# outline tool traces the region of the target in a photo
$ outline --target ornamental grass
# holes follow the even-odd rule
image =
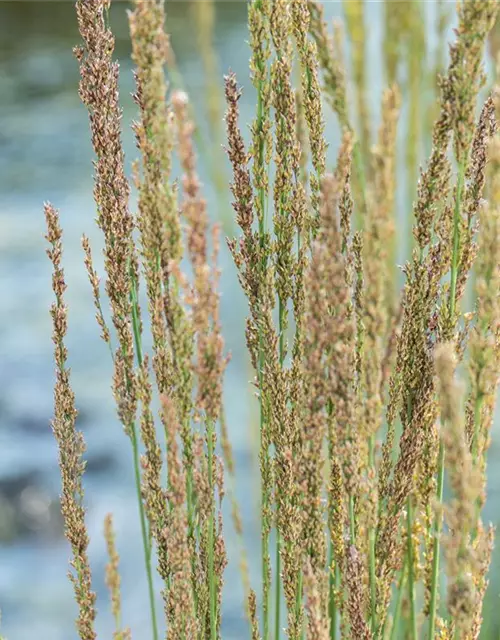
[[[248,303],[245,342],[258,409],[261,557],[241,555],[247,636],[253,640],[320,640],[475,639],[480,637],[495,529],[483,521],[488,451],[500,369],[500,183],[499,90],[485,78],[485,47],[498,10],[495,0],[468,0],[457,4],[456,26],[446,68],[439,49],[429,85],[436,86],[435,104],[423,112],[425,30],[420,3],[385,3],[386,37],[383,47],[387,86],[380,97],[380,116],[375,127],[368,92],[365,2],[345,0],[345,27],[327,24],[321,3],[302,0],[252,0],[248,5],[249,74],[256,93],[255,119],[241,123],[239,79],[229,69],[222,79],[211,43],[215,9],[209,1],[193,7],[207,77],[208,115],[214,145],[222,135],[222,90],[225,94],[227,173],[217,171],[216,188],[231,194],[234,215],[225,241],[207,206],[196,154],[210,157],[211,149],[202,148],[188,94],[166,80],[178,77],[162,0],[135,0],[129,16],[137,116],[133,124],[138,156],[128,180],[122,143],[123,122],[118,90],[119,72],[109,20],[109,0],[77,0],[76,13],[82,42],[74,49],[80,68],[80,98],[88,110],[94,154],[94,199],[104,246],[104,274],[96,274],[89,239],[83,238],[84,259],[95,303],[97,323],[115,366],[111,384],[124,437],[130,440],[150,607],[150,625],[137,638],[188,640],[224,638],[225,530],[233,526],[243,542],[240,508],[231,488],[238,479],[224,412],[223,380],[229,362],[220,324],[219,247],[226,241]],[[76,413],[64,339],[71,315],[64,303],[63,239],[56,208],[46,203],[48,254],[53,264],[53,334],[56,369],[54,428],[62,480],[61,506],[71,554],[71,575],[77,607],[76,629],[81,640],[95,639],[96,606],[89,561],[83,489],[85,443],[75,425]],[[106,573],[116,640],[133,638],[120,602],[119,560],[111,514],[103,523],[109,558]],[[401,241],[397,182],[406,175],[412,236],[408,260],[399,268],[396,258]],[[334,148],[324,121],[331,110],[337,118],[341,142]],[[436,32],[446,33],[447,10],[438,2]],[[155,608],[154,571],[161,577],[163,610]],[[222,522],[222,500],[231,500],[232,522]],[[248,560],[259,567],[257,581],[249,580]],[[406,86],[397,86],[402,65],[410,75]],[[130,210],[131,188],[138,193],[137,211]],[[419,171],[418,160],[427,140],[432,141]],[[411,96],[408,113],[401,111],[404,94]],[[344,62],[344,37],[349,40],[349,62]],[[148,306],[138,304],[142,287]],[[398,169],[403,146],[404,172]]]

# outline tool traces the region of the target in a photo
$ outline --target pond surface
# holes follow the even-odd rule
[[[49,425],[52,414],[54,373],[49,308],[52,301],[49,263],[45,255],[43,201],[49,200],[62,211],[69,320],[68,346],[73,384],[88,449],[88,466],[85,481],[91,561],[98,598],[98,637],[111,637],[113,628],[104,582],[105,548],[102,534],[104,515],[110,510],[114,513],[121,564],[125,618],[136,638],[146,638],[149,619],[129,443],[117,421],[110,387],[111,365],[107,348],[100,339],[79,241],[83,232],[91,238],[98,270],[102,273],[92,191],[92,157],[87,114],[78,97],[78,68],[70,50],[79,40],[72,2],[0,2],[0,297],[3,306],[0,316],[0,607],[2,611],[2,633],[10,640],[38,639],[65,640],[76,638],[74,627],[75,609],[71,587],[66,578],[68,549],[62,533],[57,501],[60,484],[56,448]],[[249,382],[251,376],[242,339],[247,305],[240,291],[229,255],[222,251],[222,319],[227,349],[232,355],[225,387],[227,417],[238,469],[238,497],[242,506],[253,582],[259,584],[259,526],[254,517],[257,512],[259,485],[255,461],[256,423]],[[249,81],[246,11],[244,2],[219,2],[217,6],[214,41],[219,63],[219,75],[232,68],[246,90],[241,103],[242,123],[250,122],[254,114],[254,94]],[[192,5],[187,2],[168,2],[168,26],[179,67],[204,137],[214,135],[207,120],[204,70],[193,27]],[[137,114],[130,94],[134,90],[125,3],[116,2],[110,14],[121,65],[121,86],[127,169],[137,154],[129,124]],[[238,550],[229,518],[225,518],[230,565],[227,569],[223,637],[229,640],[243,637],[242,593],[238,571]],[[377,113],[383,81],[381,52],[382,26],[380,3],[368,2],[367,9],[369,24],[370,100],[373,111]],[[200,158],[200,170],[212,209],[230,226],[229,197],[222,207],[209,180],[214,163],[224,172],[229,168],[219,147]],[[491,487],[488,517],[494,518],[499,505],[498,440],[495,436],[491,457]],[[332,115],[328,116],[327,135],[333,160],[339,137]],[[407,236],[409,208],[401,195],[399,211],[402,235]],[[330,2],[326,6],[328,16],[340,16],[340,3]]]

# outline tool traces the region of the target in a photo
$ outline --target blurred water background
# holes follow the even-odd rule
[[[105,548],[102,533],[104,515],[110,510],[114,513],[121,562],[125,622],[131,626],[134,639],[149,638],[145,577],[129,443],[116,418],[110,386],[111,364],[106,345],[100,340],[80,245],[82,232],[90,236],[98,269],[102,273],[92,191],[92,155],[87,114],[78,97],[78,66],[70,51],[79,41],[73,2],[0,2],[0,293],[2,308],[0,315],[0,584],[1,632],[9,639],[69,640],[76,638],[72,589],[66,578],[68,547],[63,537],[57,499],[60,485],[56,447],[50,428],[54,374],[49,307],[52,300],[49,263],[45,255],[43,201],[50,200],[61,210],[65,249],[64,262],[68,285],[69,326],[68,349],[81,426],[88,444],[88,464],[85,482],[91,560],[98,599],[98,637],[111,637],[113,626],[104,583]],[[243,336],[246,308],[228,252],[222,251],[222,318],[226,347],[233,354],[226,378],[225,396],[228,425],[236,457],[238,498],[242,506],[251,573],[257,587],[259,572],[258,478],[255,451],[255,417],[250,390],[250,376]],[[223,98],[222,72],[233,69],[246,90],[241,103],[242,123],[250,123],[254,113],[254,93],[249,80],[245,2],[217,2],[213,41],[218,60],[220,104]],[[191,2],[167,2],[168,26],[178,65],[205,138],[215,136],[208,122],[205,68],[197,43]],[[116,55],[120,59],[124,134],[127,170],[137,155],[129,125],[136,113],[125,2],[115,2],[110,19],[117,38]],[[222,637],[231,640],[245,636],[237,547],[230,520],[226,518],[226,533],[230,562],[227,573]],[[384,80],[382,57],[383,27],[382,2],[367,2],[369,105],[376,117]],[[221,219],[227,232],[231,225],[229,197],[217,198],[211,181],[213,168],[230,173],[220,147],[206,148],[199,165],[214,220]],[[401,170],[398,200],[399,260],[403,261],[409,242],[410,203],[404,174]],[[490,489],[486,515],[496,523],[500,506],[498,429],[489,456]],[[429,55],[436,49],[434,2],[423,2]],[[328,115],[327,132],[332,162],[340,134],[332,114]],[[492,568],[493,582],[486,605],[491,613],[498,603],[498,561]],[[329,18],[343,14],[338,1],[325,4]],[[485,637],[496,637],[494,616]]]

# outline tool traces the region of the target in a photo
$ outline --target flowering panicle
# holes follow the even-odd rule
[[[91,248],[89,239],[84,235],[82,238],[82,245],[85,255],[85,265],[92,289],[97,322],[101,329],[101,337],[109,346],[112,352],[111,338],[109,329],[105,320],[101,301],[100,290],[100,279],[93,266],[93,262]]]
[[[431,452],[435,437],[434,426],[437,410],[434,395],[433,371],[434,365],[430,347],[433,341],[445,339],[453,335],[457,319],[456,307],[460,249],[459,236],[464,181],[468,165],[463,165],[459,170],[455,192],[455,208],[449,204],[451,168],[447,156],[448,143],[453,132],[456,139],[461,133],[450,110],[456,91],[454,83],[463,65],[469,65],[472,86],[476,86],[481,72],[479,64],[482,47],[476,41],[472,47],[465,31],[469,29],[480,32],[483,43],[491,11],[487,3],[474,2],[475,10],[461,8],[457,40],[451,48],[450,63],[447,75],[442,79],[441,112],[433,130],[433,147],[427,168],[423,172],[419,183],[414,211],[416,219],[414,229],[417,245],[411,264],[406,267],[407,281],[403,293],[403,318],[395,372],[391,381],[391,396],[388,409],[389,432],[385,445],[379,484],[382,499],[388,499],[387,514],[383,522],[378,551],[379,559],[378,574],[383,593],[381,613],[383,617],[393,572],[399,564],[397,539],[398,523],[402,507],[414,488],[414,469],[421,463],[423,452]],[[398,405],[403,426],[398,461],[394,467],[392,484],[388,482],[393,438],[393,425]],[[450,292],[447,297],[441,286],[441,279],[449,270],[451,274]],[[472,145],[472,134],[468,143],[464,138],[459,144],[460,150]],[[468,100],[475,102],[477,92],[467,92]],[[436,235],[435,243],[430,243],[434,231]],[[441,314],[446,320],[438,320]]]
[[[219,228],[214,226],[212,234],[212,256],[208,254],[208,233],[209,225],[206,201],[201,194],[201,188],[196,170],[196,159],[192,140],[193,126],[188,117],[186,94],[175,92],[172,99],[177,131],[177,143],[181,165],[183,171],[182,182],[183,197],[181,203],[181,212],[186,221],[188,255],[193,268],[193,282],[186,292],[186,301],[192,311],[192,323],[196,345],[193,371],[196,381],[196,419],[205,421],[206,460],[209,492],[204,509],[197,511],[201,524],[200,551],[202,558],[206,558],[206,580],[209,585],[207,627],[213,639],[220,624],[220,605],[222,589],[222,574],[225,563],[225,549],[223,540],[221,519],[216,517],[215,495],[219,484],[219,498],[223,497],[222,482],[217,482],[219,461],[215,454],[216,440],[215,426],[220,417],[222,400],[222,379],[227,362],[223,352],[223,341],[220,328],[218,283],[219,273],[216,265],[219,247]]]
[[[182,308],[177,284],[172,277],[172,268],[182,257],[181,229],[174,189],[170,184],[171,158],[175,141],[173,115],[166,101],[167,87],[164,72],[169,46],[168,38],[163,29],[165,19],[163,3],[152,0],[146,2],[138,1],[129,16],[136,84],[135,100],[139,108],[140,120],[134,124],[137,145],[141,155],[142,176],[136,166],[136,184],[139,194],[139,210],[138,221],[152,329],[154,354],[153,363],[159,393],[175,394],[182,428],[186,463],[190,465],[191,451],[189,417],[192,405],[191,392],[193,383],[190,362],[192,351],[192,328]]]
[[[56,299],[51,308],[53,327],[54,357],[56,365],[56,380],[54,392],[54,407],[55,411],[52,427],[59,449],[59,462],[62,484],[61,507],[66,537],[70,543],[73,557],[71,563],[74,573],[68,574],[73,584],[79,612],[76,624],[80,640],[93,640],[97,637],[94,628],[96,594],[92,591],[91,572],[88,557],[88,535],[85,522],[85,509],[83,503],[83,493],[82,478],[85,468],[85,463],[82,458],[85,450],[85,444],[82,433],[77,430],[75,424],[77,415],[74,396],[70,382],[70,374],[67,364],[67,351],[64,342],[67,330],[67,309],[64,302],[64,295],[66,287],[62,265],[62,232],[59,222],[59,212],[50,204],[45,203],[45,212],[47,231],[46,239],[50,245],[47,254],[53,266],[52,286]]]
[[[104,521],[104,533],[109,561],[106,567],[106,584],[110,592],[112,613],[115,620],[115,631],[113,635],[113,640],[131,640],[131,634],[130,629],[121,629],[121,596],[120,592],[121,582],[119,571],[119,556],[116,548],[115,539],[115,535],[113,527],[113,519],[111,514],[107,514]]]
[[[132,312],[131,293],[134,286],[133,277],[133,220],[128,207],[129,187],[124,171],[124,157],[121,139],[121,110],[118,100],[118,85],[119,65],[113,61],[114,38],[105,20],[105,13],[108,6],[106,0],[77,1],[76,8],[80,33],[84,42],[83,46],[75,47],[75,54],[80,64],[80,96],[89,111],[93,148],[96,155],[94,196],[97,208],[97,222],[104,235],[105,249],[106,290],[111,306],[112,318],[119,344],[115,360],[115,378],[114,389],[120,418],[128,434],[132,433],[136,409],[134,363],[134,340],[132,330]]]
[[[339,216],[339,203],[348,185],[351,138],[348,134],[341,149],[336,175],[325,175],[322,184],[319,230],[312,246],[312,259],[305,278],[304,339],[304,368],[303,379],[305,408],[302,431],[302,447],[300,475],[306,498],[303,502],[304,541],[309,571],[314,581],[321,610],[327,606],[327,586],[323,568],[326,562],[326,541],[323,528],[324,510],[322,499],[326,461],[324,457],[324,441],[329,438],[329,456],[332,475],[329,512],[330,535],[335,544],[334,553],[338,563],[343,559],[343,542],[345,519],[337,517],[347,510],[343,488],[352,496],[352,476],[356,471],[351,431],[354,427],[354,352],[355,330],[349,302],[348,267],[342,251],[343,240]]]
[[[312,570],[310,565],[306,565],[304,573],[304,589],[306,596],[306,608],[308,616],[307,629],[307,638],[314,638],[318,640],[329,640],[329,620],[322,596],[321,590],[317,582],[317,575]]]
[[[250,20],[251,30],[259,40],[254,43],[254,72],[259,88],[259,110],[253,133],[254,183],[258,195],[254,196],[248,156],[238,124],[239,112],[238,102],[242,93],[238,87],[235,75],[231,73],[225,79],[225,89],[227,106],[226,121],[228,144],[227,152],[233,171],[232,193],[234,198],[233,205],[242,236],[239,240],[230,240],[228,244],[237,268],[240,283],[249,303],[250,316],[247,320],[246,334],[248,351],[257,376],[260,410],[260,431],[261,513],[263,606],[263,633],[266,640],[269,632],[271,564],[269,554],[269,536],[271,531],[273,478],[270,451],[272,437],[269,421],[269,403],[264,394],[264,366],[267,355],[276,348],[274,344],[269,345],[268,340],[273,337],[274,331],[269,337],[265,332],[265,319],[272,311],[274,303],[272,270],[266,267],[270,256],[270,240],[264,226],[264,217],[267,193],[267,176],[266,163],[270,148],[267,143],[269,110],[265,68],[267,57],[267,43],[263,53],[256,49],[263,38],[267,38],[270,4],[254,2],[251,6]],[[256,210],[259,229],[256,233],[253,227]]]
[[[275,286],[279,302],[280,363],[283,363],[287,351],[285,341],[288,319],[287,304],[292,295],[293,288],[294,254],[293,250],[294,234],[294,220],[290,213],[295,196],[294,185],[299,185],[300,150],[296,137],[296,105],[292,82],[292,50],[291,33],[292,27],[290,6],[283,0],[274,1],[271,17],[271,33],[276,55],[271,70],[271,78],[273,86],[273,104],[275,111],[275,153],[276,175],[274,181],[274,230],[275,236],[274,251],[276,282]]]
[[[221,443],[229,474],[234,475],[233,455],[222,410],[222,379],[226,363],[223,354],[223,346],[219,324],[219,299],[216,293],[219,271],[209,266],[208,245],[209,223],[206,202],[200,192],[201,187],[196,171],[196,158],[192,139],[194,128],[188,113],[188,96],[183,92],[175,91],[171,97],[175,118],[177,134],[177,144],[181,165],[184,171],[182,186],[184,194],[181,211],[187,223],[187,244],[188,254],[193,266],[194,284],[187,297],[187,301],[192,307],[192,325],[197,341],[197,364],[194,369],[198,377],[198,389],[196,407],[197,411],[205,410],[208,419],[214,422],[220,419],[221,427]],[[232,495],[232,514],[237,534],[241,535],[241,522],[238,505]],[[213,262],[215,266],[218,245],[218,227],[213,230],[214,255]],[[247,582],[245,565],[243,563],[242,570]]]
[[[168,625],[168,638],[174,640],[180,637],[197,638],[200,632],[199,619],[196,614],[195,603],[197,593],[196,584],[193,585],[192,567],[198,565],[198,559],[193,557],[194,552],[189,536],[188,516],[186,502],[186,479],[179,452],[178,439],[180,429],[174,403],[166,396],[161,396],[162,408],[161,413],[166,439],[168,482],[168,487],[165,497],[168,501],[169,509],[164,525],[157,533],[160,548],[166,544],[168,551],[166,570],[168,575],[165,593],[165,612]]]
[[[436,348],[436,370],[441,407],[441,435],[446,451],[446,461],[453,498],[445,508],[444,514],[449,530],[443,542],[449,582],[447,603],[456,635],[462,638],[474,638],[472,634],[476,613],[481,604],[478,591],[474,579],[477,569],[478,560],[471,538],[477,517],[476,505],[480,490],[480,481],[478,470],[474,465],[466,436],[460,399],[463,394],[455,381],[456,358],[453,345],[443,343]]]
[[[475,288],[477,297],[476,322],[469,339],[469,375],[471,387],[467,405],[467,434],[474,461],[484,472],[485,456],[489,443],[499,375],[500,321],[500,301],[498,293],[500,289],[500,260],[498,239],[500,231],[500,212],[499,208],[500,184],[497,176],[500,158],[499,137],[495,136],[488,147],[490,164],[488,190],[489,204],[483,203],[479,212],[479,245],[481,249],[476,265],[475,279]]]

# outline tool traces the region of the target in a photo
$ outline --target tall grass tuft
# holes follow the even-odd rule
[[[385,7],[387,41],[382,45],[388,84],[381,97],[381,115],[375,144],[367,94],[365,6],[363,0],[344,3],[353,69],[356,110],[351,110],[339,25],[331,33],[320,4],[303,0],[253,0],[248,8],[251,77],[256,93],[256,110],[247,146],[238,108],[242,92],[234,72],[225,76],[227,154],[232,174],[230,185],[237,233],[227,241],[249,309],[245,334],[259,407],[260,533],[259,581],[250,586],[244,570],[248,638],[268,640],[478,639],[495,530],[481,521],[486,497],[486,464],[500,368],[500,143],[496,128],[498,90],[482,100],[484,49],[498,9],[494,0],[470,0],[458,4],[457,25],[447,68],[440,77],[429,156],[413,184],[427,126],[414,103],[409,112],[406,163],[411,181],[413,246],[403,269],[404,283],[400,291],[396,260],[400,112],[408,97],[416,102],[423,79],[421,6],[411,3],[414,25],[402,11]],[[197,169],[196,130],[186,92],[168,88],[164,68],[172,57],[162,0],[136,0],[129,15],[138,115],[133,125],[139,156],[132,173],[138,196],[138,214],[129,212],[130,186],[125,174],[116,64],[106,0],[78,0],[77,15],[84,46],[75,49],[81,72],[80,95],[89,111],[94,152],[97,223],[104,236],[105,284],[112,324],[108,326],[89,240],[82,240],[99,328],[114,361],[113,382],[118,417],[131,443],[151,614],[151,630],[140,636],[159,638],[163,625],[170,640],[224,638],[224,572],[227,561],[221,506],[225,491],[223,457],[231,480],[238,479],[223,409],[223,379],[227,365],[220,319],[219,226],[212,224]],[[75,429],[75,408],[66,364],[61,233],[56,210],[45,206],[56,303],[52,310],[57,371],[54,430],[60,451],[62,509],[73,558],[78,634],[84,640],[96,637],[81,480],[83,440]],[[118,559],[110,515],[104,523],[109,559],[106,575],[117,638],[131,638],[120,603]],[[328,106],[336,113],[341,135],[333,167],[328,158],[329,132],[325,124]],[[152,349],[147,355],[138,292],[145,285]],[[202,50],[209,50],[213,5],[199,14]],[[162,582],[163,623],[156,610],[152,575],[155,563]],[[407,87],[397,85],[403,61],[412,76]],[[243,540],[239,509],[232,495],[233,521]],[[473,307],[465,291],[473,272]],[[205,62],[213,80],[215,64],[212,52]],[[467,388],[457,380],[466,374]]]

